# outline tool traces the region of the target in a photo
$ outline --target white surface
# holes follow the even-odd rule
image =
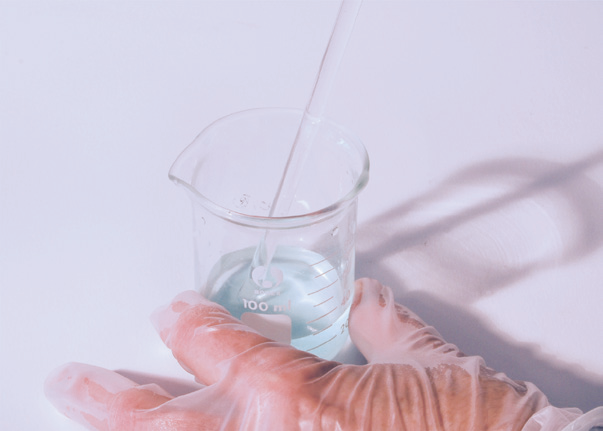
[[[327,114],[352,129],[364,140],[372,160],[371,180],[360,201],[358,275],[377,277],[397,289],[397,295],[468,353],[484,355],[489,364],[515,378],[535,381],[556,405],[588,409],[603,403],[603,248],[603,26],[603,2],[381,2],[368,0],[362,7]],[[148,321],[149,312],[192,284],[190,217],[186,196],[166,179],[171,162],[205,125],[224,114],[256,106],[305,106],[337,10],[338,2],[80,1],[0,1],[0,333],[2,350],[0,419],[7,430],[80,430],[55,412],[42,395],[43,380],[51,369],[70,360],[135,372],[141,381],[152,375],[183,379],[169,388],[184,392],[189,380],[162,345]]]

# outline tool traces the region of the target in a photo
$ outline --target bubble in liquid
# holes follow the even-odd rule
[[[259,266],[254,268],[251,275],[253,281],[259,286],[265,288],[270,288],[278,286],[283,280],[283,273],[280,269],[273,266],[269,267],[269,275],[266,275],[267,266]]]

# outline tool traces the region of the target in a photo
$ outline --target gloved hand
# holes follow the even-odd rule
[[[533,384],[515,381],[486,367],[481,358],[464,356],[454,345],[446,343],[434,328],[428,326],[409,310],[395,303],[390,289],[373,280],[363,279],[356,282],[356,294],[350,315],[349,330],[353,341],[370,363],[364,366],[343,364],[320,359],[308,353],[269,340],[230,316],[224,308],[191,291],[181,294],[168,306],[155,313],[152,317],[161,337],[182,366],[207,387],[175,398],[156,385],[139,385],[114,372],[82,364],[69,364],[54,372],[46,381],[46,395],[63,414],[93,429],[102,430],[178,431],[191,430],[409,430],[419,431],[450,430],[520,430],[529,431],[560,430],[582,413],[575,409],[557,409],[550,406],[546,398]]]

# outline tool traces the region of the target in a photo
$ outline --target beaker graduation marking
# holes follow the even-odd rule
[[[329,325],[322,329],[311,334],[314,336],[317,335],[330,328],[334,325],[333,324],[329,324]]]
[[[335,269],[336,268],[332,267],[330,269],[322,273],[315,276],[314,278],[318,278],[326,274]]]
[[[340,280],[338,279],[337,279],[328,285],[316,291],[307,294],[309,295],[307,296],[315,294],[332,286]]]
[[[327,316],[333,312],[336,311],[337,307],[334,308],[325,314],[317,318],[307,322],[305,323],[309,324],[315,322]]]
[[[320,303],[314,305],[314,307],[317,307],[322,305],[334,298],[334,296],[331,296],[331,297]]]
[[[338,336],[336,335],[335,334],[332,338],[320,344],[319,345],[309,349],[307,349],[307,351],[311,351],[316,349],[330,342]]]

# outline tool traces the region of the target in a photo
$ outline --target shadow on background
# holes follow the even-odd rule
[[[603,243],[603,188],[587,176],[588,170],[603,163],[603,150],[576,162],[561,164],[531,159],[510,159],[490,161],[460,171],[431,192],[403,204],[358,227],[356,277],[373,277],[394,288],[397,301],[405,303],[466,353],[483,356],[489,366],[504,372],[513,378],[532,381],[546,394],[554,405],[578,407],[586,411],[603,404],[603,377],[589,374],[584,370],[543,354],[537,346],[523,345],[502,334],[466,307],[474,301],[505,288],[538,271],[572,262],[598,249]]]

